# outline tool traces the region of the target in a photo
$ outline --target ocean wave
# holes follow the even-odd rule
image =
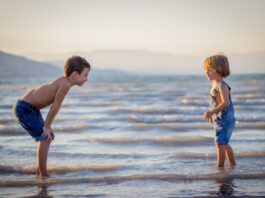
[[[0,117],[0,123],[5,123],[16,122],[16,119],[13,117]]]
[[[252,114],[263,113],[265,109],[265,106],[261,106],[257,105],[258,106],[250,105],[234,105],[234,107],[236,111],[237,112],[241,112],[243,111],[244,113],[244,114],[248,115],[249,111],[250,112],[254,113]],[[245,112],[244,111],[248,111],[247,113]]]
[[[82,114],[78,115],[74,115],[75,120],[77,120],[82,122],[86,121],[85,122],[89,121],[92,122],[102,122],[119,121],[127,121],[129,120],[125,117],[109,117],[101,115]],[[54,123],[58,124],[59,122],[59,127],[57,128],[61,128],[60,124],[61,125],[64,124],[67,122],[73,122],[73,115],[71,114],[67,115],[69,114],[61,113],[61,115],[55,118],[55,122]],[[0,124],[13,123],[17,123],[17,122],[16,118],[10,117],[2,117],[4,118],[0,118]],[[91,128],[91,126],[85,125],[89,128]]]
[[[58,174],[65,174],[69,173],[85,171],[98,172],[103,172],[119,170],[120,170],[126,167],[122,165],[111,165],[91,166],[75,166],[63,167],[59,166],[49,165],[48,170],[49,173]],[[0,165],[0,174],[14,173],[27,174],[36,174],[36,167],[31,166],[22,168],[23,167],[15,167]]]
[[[265,179],[265,173],[238,174],[234,173],[214,173],[204,174],[190,175],[170,173],[168,174],[138,174],[123,176],[112,176],[100,177],[78,178],[57,178],[53,177],[42,179],[40,178],[28,180],[0,180],[0,187],[16,187],[46,185],[62,184],[73,183],[79,184],[90,183],[103,183],[114,184],[132,181],[159,180],[171,182],[177,182],[181,180],[191,181],[202,180],[208,180],[231,179],[240,179],[244,180],[259,179]]]
[[[253,99],[251,100],[235,100],[233,101],[235,106],[259,106],[257,107],[261,106],[264,106],[265,104],[265,100],[263,99]]]
[[[252,95],[249,95],[245,97],[244,96],[240,97],[240,96],[233,98],[233,101],[234,105],[239,106],[249,106],[247,105],[254,106],[260,106],[265,105],[265,101],[264,96],[260,95],[262,96],[257,97]],[[186,106],[203,107],[209,107],[209,103],[208,98],[206,101],[203,97],[199,99],[190,99],[184,98],[181,100],[181,104]]]
[[[0,134],[4,136],[16,136],[25,135],[25,133],[23,133],[23,129],[22,129],[18,127],[12,126],[1,125],[0,123]]]
[[[77,153],[57,152],[50,152],[50,156],[66,157],[73,158],[82,158],[105,159],[125,159],[132,158],[137,159],[151,157],[155,157],[156,155],[155,154],[137,153],[127,153],[123,154],[119,153],[115,154],[109,153]],[[175,158],[192,159],[216,158],[216,153],[206,153],[186,152],[177,152],[173,153],[162,153],[159,155],[163,156],[171,158],[171,157]],[[237,158],[264,158],[265,156],[265,151],[249,151],[247,152],[235,152],[236,159]],[[120,144],[133,144],[133,142],[128,140],[124,143],[124,141]],[[116,141],[111,141],[110,144],[118,144],[122,141],[118,140],[119,143],[116,143]],[[212,137],[211,140],[209,139],[212,143]],[[163,142],[165,143],[163,144],[169,144],[167,143]],[[185,144],[184,142],[181,143]]]
[[[238,99],[238,101],[242,100],[255,99],[264,99],[264,95],[259,93],[247,94],[245,93],[241,95],[233,95],[233,101],[237,101]]]
[[[88,129],[93,129],[98,128],[98,127],[94,125],[79,124],[75,124],[73,125],[65,126],[61,125],[53,126],[52,128],[54,132],[75,132],[82,131]],[[24,135],[26,134],[24,129],[17,124],[17,126],[4,125],[0,124],[0,134],[5,136],[9,136]]]
[[[13,104],[1,104],[0,107],[0,109],[10,109],[12,112]]]
[[[49,166],[48,171],[51,173],[59,174],[63,174],[75,172],[87,171],[98,172],[104,172],[111,171],[120,170],[126,167],[122,165],[98,165],[96,166],[79,166],[67,167]]]
[[[173,123],[192,123],[196,122],[196,123],[200,122],[204,123],[206,121],[205,120],[202,115],[187,115],[183,114],[171,115],[142,115],[132,114],[127,117],[125,116],[117,116],[113,117],[113,116],[91,115],[78,115],[74,117],[79,121],[92,121],[96,123],[97,122],[110,122],[114,121],[125,122],[132,121],[138,123]],[[237,115],[237,121],[241,123],[247,122],[260,123],[264,122],[265,124],[265,116],[262,112],[262,114],[251,115],[245,116],[247,115]],[[7,129],[9,123],[17,123],[17,120],[13,117],[1,117],[0,120],[0,128],[6,127]],[[69,122],[73,121],[73,116],[63,115],[60,117],[55,118],[55,123]],[[89,128],[92,126],[85,125]]]
[[[81,124],[74,124],[76,125],[62,126],[57,126],[53,127],[54,132],[55,131],[66,132],[81,131],[85,129],[91,128],[92,127],[91,125]]]
[[[255,122],[253,123],[258,122],[264,122],[265,124],[265,114],[261,113],[263,114],[258,114],[254,115],[256,114],[252,115],[254,114],[250,115],[237,115],[237,118],[236,118],[238,122]]]
[[[89,138],[88,141],[91,142],[97,142],[111,144],[142,144],[140,143],[149,144],[156,144],[165,146],[169,146],[176,145],[174,146],[181,145],[189,145],[189,146],[201,144],[210,143],[213,141],[213,138],[201,136],[188,136],[180,137],[170,136],[166,137],[162,136],[164,137],[144,138],[126,137],[106,138]]]
[[[191,158],[197,159],[210,158],[216,158],[216,153],[203,153],[185,152],[177,152],[175,153],[169,154],[169,157],[190,159]],[[250,151],[248,152],[235,152],[236,159],[237,158],[264,158],[265,156],[265,151]]]
[[[250,129],[265,129],[265,122],[261,121],[262,122],[243,122],[237,121],[236,126],[237,129],[245,129],[243,130]]]
[[[129,119],[134,121],[136,122],[153,123],[169,123],[174,122],[172,123],[178,122],[182,122],[180,123],[187,122],[187,123],[194,122],[200,122],[204,121],[204,120],[201,115],[188,116],[186,115],[170,115],[158,116],[154,115],[150,116],[132,115],[131,116],[130,114]]]
[[[252,87],[246,88],[242,90],[233,90],[232,94],[235,95],[241,95],[252,94],[263,93],[265,92],[264,87],[263,85],[262,88]]]
[[[76,153],[58,152],[50,152],[49,155],[52,156],[75,158],[84,158],[101,159],[126,159],[130,158],[137,159],[141,158],[152,157],[156,155],[138,153],[130,153],[126,154],[119,153],[115,154],[111,153]],[[84,141],[82,140],[77,140],[80,141]]]
[[[209,106],[209,102],[204,100],[204,98],[198,99],[193,99],[183,98],[181,101],[182,105],[193,106],[207,107]]]
[[[36,174],[36,168],[31,167],[25,168],[14,167],[2,165],[0,165],[0,174],[14,173],[27,174]]]
[[[144,122],[135,122],[131,124],[125,123],[126,119],[123,119],[120,123],[110,124],[110,125],[106,122],[103,126],[102,123],[95,124],[91,125],[87,124],[79,124],[65,125],[61,124],[53,126],[54,132],[60,132],[64,133],[71,132],[81,132],[91,130],[108,130],[106,131],[113,130],[118,130],[122,129],[132,131],[130,130],[136,131],[159,130],[163,130],[178,132],[190,131],[205,130],[210,131],[208,130],[213,130],[213,127],[208,123],[206,121],[202,122],[163,122],[159,122],[154,120],[148,123]],[[16,126],[0,124],[0,135],[7,136],[18,136],[26,134],[24,129],[17,124]],[[241,121],[237,121],[235,130],[248,130],[252,129],[259,130],[265,130],[265,122],[263,121],[258,122],[252,121],[247,121],[243,122]]]
[[[128,117],[129,119],[135,122],[144,123],[192,123],[205,122],[205,120],[202,115],[185,115],[181,114],[175,115],[137,115],[133,114]],[[237,121],[241,123],[242,122],[251,122],[255,123],[260,122],[264,122],[265,124],[265,115],[263,114],[259,114],[259,115],[239,116],[237,116]]]
[[[167,122],[169,123],[148,123],[138,122],[134,123],[129,127],[132,128],[135,130],[147,130],[154,129],[169,130],[177,132],[178,131],[205,130],[213,130],[213,128],[211,124],[206,122],[198,122],[184,123],[186,122],[173,123]],[[235,130],[247,130],[251,129],[264,130],[265,128],[265,122],[243,122],[237,121]]]
[[[177,132],[178,131],[186,131],[202,129],[208,130],[212,129],[212,128],[209,123],[205,122],[199,123],[142,123],[138,122],[140,123],[135,123],[130,126],[130,128],[132,128],[135,130],[143,130],[156,129],[169,130]]]
[[[74,107],[79,106],[84,107],[82,106],[87,107],[103,107],[119,105],[123,105],[128,103],[128,101],[120,100],[116,100],[110,101],[112,100],[102,101],[94,100],[90,101],[84,100],[80,100],[82,101],[74,102],[67,102],[62,105],[65,107]]]
[[[156,115],[170,115],[174,114],[174,115],[178,114],[189,115],[202,115],[203,111],[202,112],[201,107],[197,106],[199,107],[193,107],[189,109],[177,108],[144,108],[146,107],[140,108],[142,107],[136,108],[121,108],[123,107],[112,108],[108,110],[108,113],[113,114],[137,114]]]
[[[246,152],[243,152],[235,153],[235,156],[238,158],[264,158],[265,156],[265,151],[250,151]]]

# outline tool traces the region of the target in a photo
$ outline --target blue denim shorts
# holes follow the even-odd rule
[[[228,144],[230,140],[231,136],[235,126],[235,119],[234,119],[227,121],[226,122],[217,117],[218,118],[214,121],[215,137],[215,143],[218,144]]]
[[[18,100],[16,104],[14,106],[14,114],[16,117],[21,126],[37,141],[47,140],[48,136],[41,136],[42,132],[43,134],[44,121],[40,112],[41,111],[29,103],[25,101],[21,100]],[[53,133],[52,136],[54,136]]]

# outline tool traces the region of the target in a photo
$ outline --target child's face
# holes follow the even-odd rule
[[[90,71],[88,68],[84,68],[84,69],[80,75],[78,73],[77,75],[76,84],[80,86],[82,86],[87,80],[88,75]]]
[[[216,73],[213,69],[207,68],[209,69],[205,69],[205,73],[208,79],[209,81],[210,79],[210,81],[215,79]]]

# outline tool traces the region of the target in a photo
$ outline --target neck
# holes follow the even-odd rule
[[[68,82],[69,82],[70,86],[72,86],[76,83],[75,82],[72,76],[68,77],[65,77]]]
[[[213,81],[214,83],[218,83],[223,80],[223,77],[222,77],[218,75],[217,75]]]

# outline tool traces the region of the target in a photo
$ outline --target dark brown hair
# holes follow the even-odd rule
[[[84,68],[88,68],[90,71],[90,64],[83,58],[79,56],[73,56],[69,58],[68,58],[64,66],[64,73],[66,77],[68,77],[75,71],[77,71],[78,74],[81,74],[83,72]]]

